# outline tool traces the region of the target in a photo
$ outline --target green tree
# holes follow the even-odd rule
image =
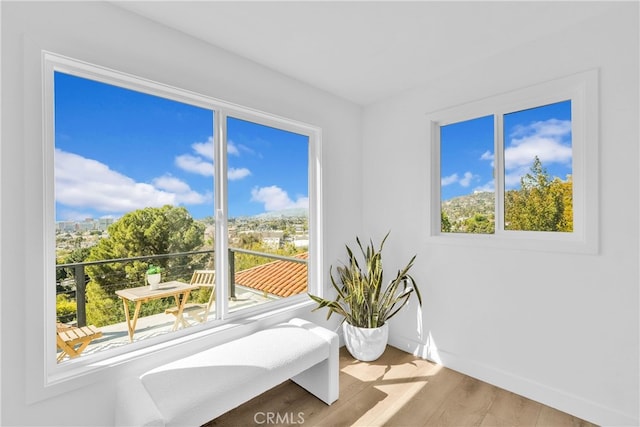
[[[126,214],[108,228],[108,237],[101,239],[90,251],[87,261],[94,261],[194,251],[202,246],[204,237],[204,224],[194,221],[185,208],[166,205],[160,208],[144,208]],[[125,263],[115,262],[86,267],[90,282],[87,287],[87,321],[98,326],[124,320],[122,305],[115,295],[117,289],[144,285],[146,271],[149,261],[133,261]],[[165,272],[178,271],[189,271],[189,259],[182,257],[153,259],[154,265],[160,265]],[[142,316],[157,313],[174,302],[158,300],[143,305]]]
[[[474,216],[465,220],[465,232],[469,233],[486,234],[490,234],[494,233],[495,228],[494,221],[486,215],[480,214],[475,214]]]
[[[76,236],[74,239],[74,247],[77,249],[81,248],[84,241],[85,240],[83,236],[79,235],[81,236]]]
[[[87,301],[86,310],[86,314],[88,323],[98,326],[103,326],[123,322],[125,319],[122,302],[113,295],[108,294],[100,285],[93,281],[88,283],[86,290],[86,297]]]
[[[75,249],[70,253],[62,258],[57,260],[57,264],[64,264],[81,263],[85,261],[88,256],[90,252],[90,248],[78,248],[80,249]],[[59,283],[59,281],[67,278],[74,277],[75,272],[73,268],[57,268],[56,271],[56,279]]]
[[[451,232],[452,230],[452,226],[448,216],[444,211],[441,211],[441,232]]]
[[[568,174],[566,182],[556,178],[554,179],[551,186],[551,190],[554,197],[563,199],[562,200],[563,213],[559,225],[558,231],[564,231],[569,232],[573,231],[573,189],[572,176]]]
[[[243,233],[239,236],[239,240],[237,246],[243,249],[252,249],[253,244],[261,244],[262,240],[261,233],[252,232],[250,233]]]
[[[573,227],[572,198],[572,187],[571,176],[566,182],[556,178],[552,180],[537,155],[529,172],[521,178],[521,188],[517,190],[511,190],[505,193],[505,229],[510,230],[545,231],[572,231]]]
[[[64,322],[68,322],[75,318],[76,310],[76,304],[75,299],[68,296],[75,291],[75,288],[70,288],[67,284],[63,285],[65,279],[74,278],[75,274],[74,268],[56,268],[56,308],[58,320]],[[57,260],[57,264],[64,264],[79,263],[84,262],[90,251],[87,247],[74,250],[61,260]],[[88,277],[85,273],[85,283]]]

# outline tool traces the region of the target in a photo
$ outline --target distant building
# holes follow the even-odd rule
[[[284,235],[284,231],[280,230],[274,231],[265,231],[261,232],[262,240],[265,246],[272,248],[279,248],[282,244],[282,240]]]
[[[296,248],[300,248],[309,247],[309,237],[305,235],[306,236],[296,236],[293,241],[293,243]]]
[[[110,218],[103,218],[95,219],[91,218],[87,218],[81,221],[60,221],[56,223],[56,230],[63,232],[72,232],[101,231],[106,231],[109,226],[114,223],[118,219]]]

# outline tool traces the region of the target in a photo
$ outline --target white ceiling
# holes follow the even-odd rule
[[[430,80],[459,68],[558,31],[562,28],[604,12],[616,3],[611,2],[485,1],[407,1],[339,1],[335,2],[289,1],[281,2],[259,1],[150,1],[132,2],[112,2],[123,8],[136,13],[358,104],[367,105],[413,87],[424,85]]]

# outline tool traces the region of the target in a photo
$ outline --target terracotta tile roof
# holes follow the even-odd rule
[[[235,284],[248,287],[282,297],[286,297],[307,291],[307,264],[279,260],[251,268],[246,270],[236,272],[235,277]],[[292,258],[308,259],[308,253],[301,253]]]

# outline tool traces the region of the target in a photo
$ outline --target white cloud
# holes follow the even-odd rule
[[[175,164],[182,170],[204,176],[214,176],[215,171],[214,160],[213,137],[209,137],[208,142],[198,142],[190,145],[195,153],[178,155],[175,159]],[[252,174],[250,170],[246,168],[230,168],[228,174],[228,180],[235,180],[242,179]],[[240,156],[240,150],[232,141],[228,141],[227,148],[228,155]]]
[[[561,138],[571,133],[571,121],[567,120],[549,119],[550,120],[534,122],[528,125],[521,125],[515,126],[509,137],[516,139],[519,137],[525,137],[535,135],[542,137]]]
[[[458,181],[458,177],[459,178],[457,173],[455,173],[453,174],[448,176],[441,179],[441,186],[447,186],[454,183]]]
[[[211,135],[206,142],[197,142],[192,145],[193,150],[199,155],[206,158],[213,160],[214,158],[214,141]],[[238,156],[240,155],[240,151],[238,147],[230,139],[227,143],[227,152],[229,155]]]
[[[238,180],[250,175],[251,173],[249,169],[245,168],[229,168],[227,176],[229,181],[230,180]]]
[[[235,145],[234,143],[234,148],[236,148],[237,152],[231,154],[235,154],[240,155],[240,151],[241,152],[248,154],[257,156],[261,158],[263,157],[253,149],[250,147],[243,144]]]
[[[94,160],[60,150],[55,150],[56,202],[77,208],[92,208],[104,212],[124,212],[147,206],[161,206],[165,204],[174,204],[176,195],[157,189],[149,184],[136,182],[128,177],[110,169],[107,165]]]
[[[189,172],[205,176],[214,176],[214,165],[212,161],[207,161],[206,159],[188,154],[184,154],[176,157],[175,162],[178,167],[188,172]]]
[[[170,192],[185,192],[190,191],[189,185],[183,181],[177,178],[167,175],[161,177],[155,178],[153,182],[156,187],[162,190],[166,190]]]
[[[525,165],[531,165],[535,156],[537,156],[543,164],[556,163],[569,163],[572,158],[572,148],[555,139],[532,136],[524,140],[520,140],[515,144],[505,149],[505,165],[506,169],[513,169]]]
[[[238,147],[230,140],[228,140],[227,143],[227,151],[228,155],[230,155],[239,156],[240,154]]]
[[[197,142],[192,144],[191,147],[195,154],[184,154],[180,155],[175,158],[175,164],[182,170],[204,176],[214,176],[214,151],[213,138],[211,135],[206,142]]]
[[[505,149],[505,169],[510,170],[518,169],[524,166],[530,167],[536,155],[544,165],[555,163],[569,164],[572,159],[572,149],[569,141],[565,141],[571,136],[571,121],[552,119],[546,121],[535,122],[525,126],[517,126],[510,136],[509,144]]]
[[[463,187],[468,187],[470,184],[473,177],[473,175],[471,172],[467,171],[466,173],[465,171],[463,178],[462,177],[459,181],[459,184]]]
[[[487,150],[481,155],[480,159],[483,160],[493,160],[494,158],[494,154]]]
[[[267,187],[256,187],[251,192],[252,196],[251,200],[257,202],[264,203],[264,207],[266,211],[275,211],[292,208],[308,208],[309,204],[308,197],[300,196],[294,201],[290,199],[286,191],[277,186],[269,186]]]
[[[485,192],[494,192],[495,190],[495,181],[491,180],[480,186],[474,188],[473,191],[474,193]]]
[[[466,171],[463,175],[461,179],[457,173],[448,176],[441,179],[441,186],[445,186],[450,185],[456,183],[463,187],[468,187],[471,183],[474,177],[474,175],[470,171]]]
[[[213,162],[214,156],[213,137],[209,137],[206,142],[199,142],[192,144],[192,148],[197,154],[201,156],[212,160]]]
[[[55,177],[56,201],[70,211],[75,210],[77,214],[84,209],[90,209],[98,211],[104,214],[126,212],[146,207],[158,207],[167,204],[175,205],[179,203],[198,204],[210,199],[210,195],[202,195],[190,189],[188,185],[173,177],[166,176],[155,179],[152,184],[137,182],[131,178],[111,169],[101,162],[57,149],[55,153]]]
[[[512,188],[519,187],[521,179],[523,176],[530,172],[530,164],[520,166],[514,169],[511,169],[505,172],[505,181],[504,183],[506,188]]]
[[[201,194],[195,191],[193,191],[187,183],[177,178],[170,176],[163,176],[153,180],[153,184],[159,189],[175,194],[176,202],[190,205],[207,203],[205,202],[212,200],[212,194]]]
[[[528,125],[517,125],[510,134],[504,151],[505,171],[505,184],[508,189],[519,185],[521,177],[528,173],[536,155],[545,166],[555,163],[570,165],[572,160],[572,150],[570,142],[571,128],[571,120],[548,119],[550,120],[534,122]],[[493,167],[494,154],[487,151],[481,155],[480,160],[491,160]]]

